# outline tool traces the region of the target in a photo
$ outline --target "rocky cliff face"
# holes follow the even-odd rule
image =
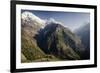
[[[45,26],[45,27],[40,33],[37,37],[39,47],[46,53],[49,54],[53,54],[53,55],[62,59],[80,59],[83,57],[81,56],[82,54],[85,50],[84,46],[82,44],[80,39],[73,33],[67,28],[66,28],[60,24],[58,23],[53,23],[53,22],[49,24]],[[43,37],[40,37],[41,36]]]

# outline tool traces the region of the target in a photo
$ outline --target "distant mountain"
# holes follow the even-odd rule
[[[83,44],[86,49],[86,54],[85,54],[87,59],[91,58],[90,57],[90,23],[85,24],[83,27],[81,27],[74,32],[79,36],[82,41]]]
[[[43,61],[47,61],[64,60],[77,60],[86,59],[83,57],[85,53],[85,49],[80,39],[72,32],[66,27],[63,26],[63,24],[51,18],[52,19],[48,20],[45,21],[41,19],[32,13],[26,11],[21,14],[21,44],[22,42],[21,47],[21,59],[22,63],[25,62],[32,62]]]

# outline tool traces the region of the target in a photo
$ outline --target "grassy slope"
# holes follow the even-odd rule
[[[59,60],[59,59],[52,55],[48,54],[46,54],[37,46],[36,41],[33,37],[30,36],[30,34],[22,30],[21,43],[22,41],[21,48],[22,48],[21,51],[22,55],[21,56],[21,61],[22,63],[29,62],[33,62],[46,61],[52,61],[50,60],[55,61]]]

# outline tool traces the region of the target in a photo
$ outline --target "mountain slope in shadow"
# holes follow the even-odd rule
[[[58,23],[53,23],[53,22],[51,23],[46,26],[45,27],[43,30],[39,31],[39,33],[40,34],[36,35],[37,42],[40,48],[47,54],[52,54],[58,58],[70,60],[81,59],[83,59],[83,57],[82,57],[85,50],[84,46],[82,44],[80,39],[73,33],[67,28],[66,28]]]

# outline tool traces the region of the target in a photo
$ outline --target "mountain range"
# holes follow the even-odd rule
[[[30,12],[26,11],[21,14],[21,61],[22,63],[29,62],[37,62],[48,61],[52,61],[69,60],[79,60],[88,59],[83,55],[85,55],[86,49],[86,48],[79,37],[68,28],[64,26],[63,25],[63,24],[51,18],[50,19],[45,21],[45,20],[42,19]]]

